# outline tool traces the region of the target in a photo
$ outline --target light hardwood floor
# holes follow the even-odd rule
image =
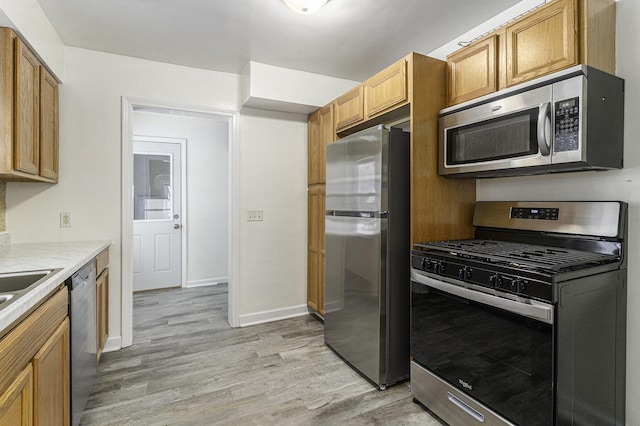
[[[134,345],[120,351],[103,354],[96,383],[82,419],[82,425],[412,425],[441,425],[427,411],[412,402],[408,383],[393,386],[384,391],[377,390],[342,361],[323,342],[323,325],[311,315],[243,328],[230,328],[227,323],[227,285],[141,293],[134,296]]]

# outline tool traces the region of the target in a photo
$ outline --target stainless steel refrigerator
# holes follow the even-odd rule
[[[409,133],[393,128],[389,130],[380,125],[351,135],[328,145],[326,157],[325,276],[325,309],[324,322],[325,342],[350,365],[381,389],[407,378],[409,374],[409,320],[410,280],[409,276],[410,230],[410,154]]]

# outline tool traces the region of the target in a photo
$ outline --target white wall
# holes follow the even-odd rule
[[[13,243],[105,239],[112,240],[110,271],[110,329],[112,337],[117,337],[121,329],[121,240],[120,236],[121,146],[121,96],[217,109],[239,110],[240,76],[179,66],[67,47],[65,51],[65,83],[60,88],[60,179],[57,185],[30,183],[8,183],[7,188],[7,227],[11,234]],[[237,309],[242,325],[306,312],[306,118],[300,115],[245,110],[240,117],[240,178],[238,183],[240,210],[244,216],[247,209],[264,209],[264,221],[247,223],[243,217],[234,244],[238,245],[240,271],[233,284],[239,293]],[[72,211],[73,228],[60,229],[58,216],[60,211]]]
[[[240,161],[241,165],[242,187],[240,198],[243,225],[240,231],[240,256],[243,262],[240,279],[243,283],[239,297],[243,301],[239,311],[241,324],[245,325],[271,318],[280,318],[308,312],[306,308],[306,231],[307,225],[306,182],[307,178],[306,159],[307,152],[306,135],[307,131],[306,116],[301,115],[246,109],[241,116]],[[264,220],[260,222],[246,222],[246,212],[251,209],[262,209]]]
[[[616,74],[625,79],[625,138],[624,169],[604,172],[585,172],[511,178],[487,179],[477,180],[477,200],[620,200],[629,203],[628,261],[627,332],[626,425],[640,425],[640,374],[640,191],[640,144],[637,139],[640,134],[640,68],[640,50],[637,45],[640,38],[640,3],[636,0],[619,0],[617,4],[616,45],[617,67]]]
[[[227,118],[207,118],[203,116],[173,115],[152,112],[136,111],[134,115],[133,128],[134,135],[182,138],[187,140],[186,147],[187,211],[186,219],[187,257],[187,286],[228,281],[228,228],[229,192],[229,123]]]
[[[126,96],[237,111],[239,103],[239,76],[154,62],[75,48],[65,48],[65,84],[60,86],[60,179],[57,185],[25,183],[9,183],[7,187],[7,227],[11,234],[13,243],[49,241],[63,241],[105,239],[113,241],[110,258],[110,331],[113,338],[121,331],[121,240],[120,236],[121,158],[121,96]],[[73,215],[73,228],[60,229],[58,215],[60,211],[70,211]]]

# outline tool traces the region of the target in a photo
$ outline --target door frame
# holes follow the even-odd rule
[[[225,117],[229,124],[229,166],[228,263],[228,321],[231,327],[239,327],[238,309],[239,287],[239,239],[240,217],[239,194],[239,112],[235,111],[174,103],[122,96],[121,101],[122,122],[121,133],[121,184],[121,239],[122,243],[121,252],[121,344],[123,348],[131,345],[133,341],[133,262],[132,249],[133,223],[131,219],[133,208],[133,126],[134,110],[142,108],[156,108],[169,111],[173,110],[206,114]]]
[[[180,279],[182,288],[187,287],[187,275],[186,271],[187,263],[187,232],[184,232],[188,225],[187,220],[187,199],[186,152],[187,139],[166,137],[139,135],[133,135],[132,140],[132,154],[134,153],[133,144],[137,142],[168,143],[172,143],[180,145],[180,153],[181,159],[180,163],[181,171],[181,201],[180,203],[181,215],[180,219],[181,223],[181,275]]]

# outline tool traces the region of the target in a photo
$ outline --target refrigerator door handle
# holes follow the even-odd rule
[[[343,211],[327,210],[325,213],[326,216],[346,217],[367,218],[388,218],[388,211]]]

